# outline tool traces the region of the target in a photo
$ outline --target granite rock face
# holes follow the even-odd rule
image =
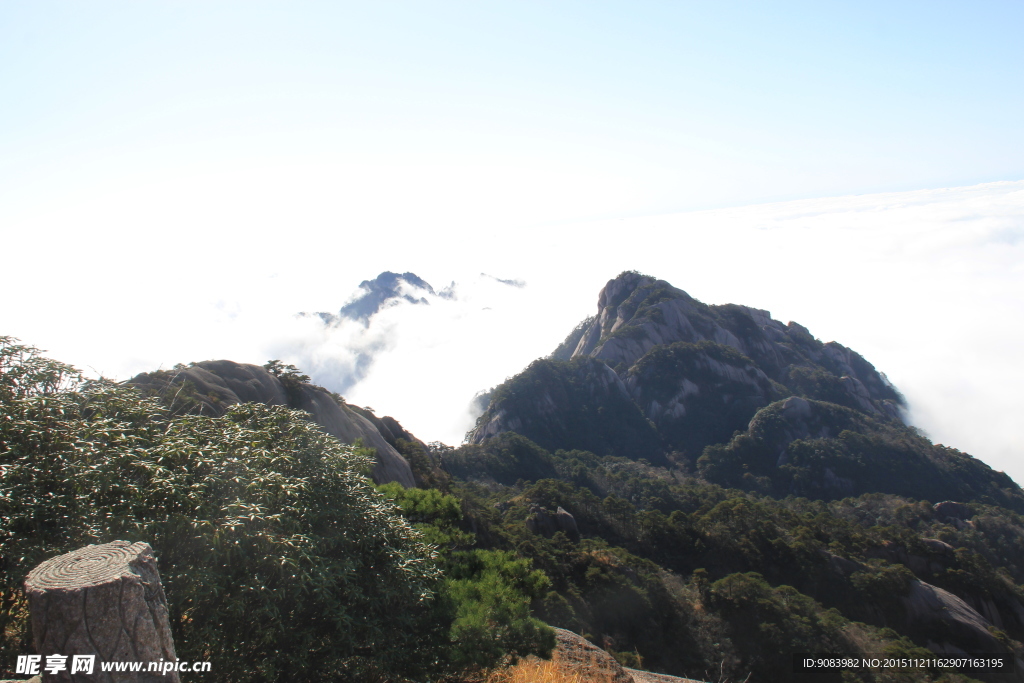
[[[581,680],[605,683],[634,683],[634,678],[610,654],[579,635],[565,629],[555,628],[556,646],[553,657],[560,667],[581,676]]]
[[[702,683],[701,681],[623,667],[611,654],[576,633],[560,628],[555,628],[556,646],[551,658],[565,680],[569,680],[590,683]]]
[[[407,487],[416,485],[410,465],[374,423],[354,408],[336,400],[327,389],[305,382],[284,381],[260,366],[224,360],[213,360],[198,363],[167,372],[143,373],[127,382],[146,392],[189,402],[189,409],[208,415],[221,415],[235,403],[256,402],[272,405],[281,405],[308,412],[313,420],[326,432],[348,445],[361,438],[365,446],[376,449],[376,464],[372,476],[377,483],[396,481]],[[394,435],[389,430],[387,435],[394,439]]]
[[[970,519],[973,515],[972,509],[966,504],[954,501],[943,501],[935,504],[933,508],[936,515],[943,519],[965,521]]]
[[[1007,648],[989,631],[994,625],[960,598],[941,588],[919,580],[912,581],[907,595],[901,599],[907,612],[907,618],[910,624],[926,632],[934,633],[928,644],[931,651],[948,654],[965,654],[963,646],[967,645],[970,652],[1006,652]]]
[[[535,505],[531,507],[531,513],[526,522],[527,528],[533,533],[549,537],[560,531],[573,541],[580,541],[580,536],[576,521],[573,515],[558,505],[556,512],[553,514],[539,506]]]
[[[572,357],[587,356],[603,360],[622,373],[655,347],[680,342],[712,342],[732,348],[755,363],[766,376],[787,386],[794,381],[793,372],[823,369],[839,381],[831,400],[874,414],[898,418],[905,402],[888,381],[857,353],[835,342],[820,343],[804,327],[792,322],[785,325],[773,319],[768,311],[735,304],[711,306],[703,304],[666,282],[635,273],[624,273],[607,283],[599,296],[597,314],[580,338]]]

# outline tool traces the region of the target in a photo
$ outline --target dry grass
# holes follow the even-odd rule
[[[541,660],[531,658],[519,661],[516,665],[493,672],[487,679],[487,683],[591,683],[578,672],[571,672],[559,667],[558,662]]]

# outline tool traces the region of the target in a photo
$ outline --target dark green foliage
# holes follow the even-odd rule
[[[408,462],[412,471],[417,485],[426,488],[447,488],[449,477],[430,453],[429,448],[424,446],[422,442],[398,438],[393,445],[396,449]]]
[[[477,422],[477,429],[483,428],[493,415],[503,412],[516,416],[519,426],[514,430],[546,449],[583,449],[602,455],[617,455],[636,459],[663,460],[659,439],[654,428],[629,397],[605,364],[590,358],[579,358],[569,361],[537,360],[521,373],[496,389],[489,408]]]
[[[778,496],[793,494],[828,500],[871,492],[881,492],[934,501],[957,500],[1001,505],[1024,512],[1024,493],[1003,473],[994,471],[982,462],[964,453],[932,443],[912,429],[892,422],[882,422],[849,408],[810,400],[807,415],[794,415],[780,401],[758,412],[748,433],[737,435],[728,444],[709,446],[698,461],[698,472],[709,481],[748,490],[758,490]]]
[[[762,680],[783,682],[795,680],[791,656],[793,652],[840,653],[853,651],[854,646],[843,637],[843,629],[848,623],[836,610],[825,611],[813,600],[787,584],[772,588],[757,572],[731,574],[711,584],[708,594],[708,606],[717,612],[728,625],[728,635],[739,650],[740,657]]]
[[[862,563],[856,581],[835,571],[830,562],[831,553],[856,556],[887,544],[912,543],[914,537],[890,528],[865,529],[856,523],[842,521],[821,504],[806,501],[758,500],[706,486],[670,486],[659,503],[679,506],[669,514],[640,508],[611,493],[603,498],[560,481],[546,480],[521,490],[513,489],[487,494],[475,487],[457,489],[465,504],[483,495],[499,501],[491,505],[470,505],[481,515],[474,520],[496,544],[529,559],[551,579],[551,591],[533,604],[537,614],[547,622],[581,633],[612,651],[633,653],[653,670],[716,681],[720,675],[739,681],[751,672],[751,681],[791,680],[789,655],[796,651],[851,653],[913,652],[921,656],[912,641],[881,627],[886,623],[906,630],[899,598],[905,591],[908,569],[876,560]],[[534,505],[550,509],[559,505],[573,513],[585,539],[573,544],[560,532],[549,538],[529,532],[525,524]],[[864,680],[893,681],[940,680],[938,672],[911,671],[869,675]],[[895,607],[884,614],[871,611],[879,605]],[[768,568],[770,575],[750,575],[760,567]],[[625,547],[615,547],[602,539],[618,539]],[[876,624],[854,623],[863,618]],[[796,577],[798,585],[785,586]]]
[[[501,484],[510,485],[519,480],[535,480],[555,476],[554,464],[549,453],[528,439],[513,432],[506,432],[477,445],[465,445],[447,455],[445,463],[449,471],[455,476],[465,479],[478,479],[494,481]]]
[[[392,442],[411,461],[422,489],[380,486],[419,534],[412,542],[432,544],[445,579],[430,585],[438,597],[408,610],[418,642],[385,657],[364,645],[335,669],[346,675],[452,674],[460,667],[477,668],[551,647],[550,632],[535,618],[579,632],[630,664],[705,680],[794,681],[789,656],[796,651],[924,656],[928,640],[963,649],[977,638],[937,621],[911,620],[904,598],[921,589],[918,580],[950,591],[997,624],[990,631],[1003,651],[1024,655],[1024,495],[1008,477],[953,449],[933,445],[916,432],[876,413],[862,413],[843,374],[861,376],[876,409],[890,409],[903,399],[862,357],[834,343],[823,344],[798,324],[758,326],[762,314],[740,306],[706,306],[664,283],[652,281],[601,303],[628,323],[604,339],[641,338],[651,326],[665,325],[672,305],[681,305],[698,335],[722,340],[733,334],[745,351],[709,341],[656,346],[631,367],[616,368],[634,393],[625,394],[601,362],[587,358],[541,360],[498,388],[478,430],[500,413],[514,428],[473,446],[425,446],[395,427]],[[819,681],[968,681],[948,671],[834,672]],[[148,466],[136,456],[117,464],[121,484],[108,486],[110,510],[132,510],[132,503],[115,507],[124,486],[146,486]],[[657,434],[638,408],[673,401],[687,381],[697,386],[678,422],[658,419]],[[231,508],[231,519],[258,541],[241,541],[238,550],[250,561],[275,547],[259,545],[262,525]],[[150,419],[148,409],[135,412],[156,430],[137,443],[159,443],[170,418]],[[559,506],[573,516],[579,538],[549,524]],[[4,616],[23,620],[16,593],[0,587]],[[931,503],[946,499],[962,502],[961,519],[939,515]],[[580,325],[555,354],[576,346],[587,328]],[[63,522],[41,518],[40,534],[55,534]],[[210,446],[191,444],[203,457],[222,452],[211,437]],[[61,476],[39,480],[63,497]],[[813,400],[794,399],[757,408],[790,392]],[[161,552],[161,568],[179,561]],[[127,400],[117,414],[134,414]],[[80,412],[87,423],[100,414]]]
[[[686,378],[699,385],[723,380],[721,374],[716,372],[704,361],[709,360],[728,365],[742,370],[753,366],[753,362],[734,348],[711,341],[703,341],[695,343],[680,342],[657,346],[645,355],[632,367],[629,373],[644,382],[645,396],[665,403],[679,391],[679,379]]]
[[[554,645],[554,632],[530,615],[530,603],[544,596],[551,583],[543,573],[531,568],[530,561],[505,552],[485,550],[462,550],[473,543],[473,535],[457,528],[463,517],[459,500],[436,490],[406,489],[397,483],[388,483],[377,488],[400,506],[403,515],[423,533],[426,540],[439,548],[444,576],[436,606],[437,622],[449,624],[448,637],[435,645],[447,670],[487,669],[508,658],[514,659],[531,654],[548,657]]]
[[[452,643],[447,658],[455,668],[489,668],[508,656],[513,660],[531,653],[548,657],[555,644],[554,631],[530,615],[530,602],[546,594],[550,582],[542,572],[531,569],[529,561],[501,551],[476,550],[451,553],[445,564],[445,581],[442,595],[453,615],[450,639]]]
[[[690,454],[694,460],[707,445],[729,440],[735,431],[745,429],[757,410],[786,395],[785,388],[769,380],[750,359],[731,347],[708,341],[696,343],[679,342],[655,347],[630,368],[627,376],[639,388],[634,398],[641,406],[648,407],[656,403],[663,407],[677,398],[686,409],[680,417],[668,412],[657,419],[656,426],[669,447]]]
[[[853,397],[843,386],[838,376],[820,367],[804,367],[794,366],[789,369],[789,374],[786,380],[786,385],[791,388],[796,395],[845,406],[856,409],[858,406]]]
[[[927,639],[929,631],[908,621],[902,601],[910,581],[918,578],[951,591],[973,605],[990,598],[1001,616],[1008,642],[1024,637],[1024,624],[1014,615],[1015,605],[1024,605],[1024,592],[984,556],[1003,557],[1023,567],[1020,551],[994,547],[970,525],[961,530],[934,517],[931,504],[875,494],[830,503],[793,498],[778,500],[701,483],[651,465],[576,451],[550,454],[559,477],[575,476],[580,483],[551,479],[495,490],[452,484],[487,546],[512,550],[532,560],[552,580],[552,591],[533,605],[539,616],[550,623],[586,634],[617,652],[636,652],[652,669],[699,678],[722,669],[732,679],[774,681],[783,660],[770,656],[805,636],[824,651],[876,653],[917,647],[908,638]],[[715,581],[752,572],[762,576],[752,593],[767,601],[763,620],[754,625],[742,621],[745,610],[711,598],[710,587]],[[560,532],[549,538],[529,531],[526,524],[536,506],[550,512],[560,505],[574,516],[583,540],[574,544]],[[1024,530],[1024,518],[998,508],[977,507],[989,511],[985,523],[1008,537]],[[910,681],[941,680],[939,672],[912,671],[871,675],[863,680]],[[921,537],[974,543],[950,553],[930,546]]]
[[[266,362],[263,366],[266,370],[276,377],[283,381],[290,381],[297,384],[308,383],[311,377],[301,372],[296,366],[290,364],[286,364],[279,360],[274,359]]]
[[[82,381],[81,373],[69,365],[43,357],[37,349],[20,344],[12,337],[0,335],[0,401],[3,406],[16,400],[39,396],[55,395],[78,386]]]
[[[426,542],[438,548],[444,558],[453,549],[466,548],[472,545],[474,541],[473,535],[459,528],[463,517],[460,501],[455,497],[434,489],[404,488],[399,482],[391,482],[377,487],[379,491],[397,504],[403,516],[421,532]]]
[[[614,369],[628,388],[629,401],[595,419],[593,406],[606,407],[600,375],[578,357],[572,363],[538,362],[494,391],[490,407],[478,423],[478,433],[519,432],[518,452],[485,449],[488,442],[452,452],[453,474],[475,483],[452,483],[481,546],[517,552],[550,578],[553,588],[533,606],[541,618],[584,634],[626,660],[670,673],[709,680],[793,681],[790,656],[796,651],[928,655],[920,646],[969,649],[982,641],[1021,654],[1024,629],[1024,517],[1024,494],[1010,479],[965,454],[933,444],[897,419],[905,400],[871,364],[841,344],[819,342],[802,325],[773,322],[765,312],[734,305],[706,306],[662,281],[626,273],[601,294],[602,329],[575,330],[560,351],[600,332],[601,340],[587,351],[619,363]],[[907,601],[931,594],[925,582],[953,593],[1001,627],[979,632],[973,626],[919,615]],[[639,410],[655,421],[663,452],[651,458],[608,446],[631,429],[627,421]],[[960,674],[923,670],[837,673],[821,681],[967,681]],[[548,522],[559,506],[572,514],[581,539],[569,539]],[[935,512],[931,502],[958,500],[974,519],[949,519]]]
[[[913,573],[903,565],[898,564],[889,566],[884,565],[876,568],[859,570],[851,574],[850,579],[852,584],[862,596],[879,604],[883,604],[894,597],[907,595],[911,581],[915,578]]]
[[[785,327],[763,312],[736,305],[707,306],[667,283],[635,273],[624,273],[601,294],[601,330],[594,329],[593,319],[579,324],[550,358],[539,361],[491,392],[491,401],[470,436],[477,439],[504,431],[517,431],[548,450],[575,449],[665,463],[665,455],[673,451],[694,462],[706,446],[728,441],[735,432],[743,430],[759,409],[792,394],[868,412],[880,421],[897,420],[904,399],[873,366],[856,353],[833,342],[823,344],[794,322]],[[774,491],[766,473],[748,475],[747,469],[723,467],[714,480],[733,485]],[[583,338],[589,339],[586,352],[615,364],[613,369],[629,389],[611,380],[597,361],[584,355],[565,362]],[[599,331],[600,342],[591,343]]]
[[[288,406],[298,408],[302,402],[301,385],[310,382],[310,377],[299,370],[296,366],[274,359],[269,361],[263,365],[265,369],[280,380],[288,399]]]
[[[793,671],[792,652],[848,654],[857,653],[865,640],[880,640],[885,637],[881,632],[851,623],[835,609],[824,609],[817,602],[788,585],[770,586],[758,572],[731,574],[711,584],[708,594],[708,605],[728,624],[726,632],[737,648],[739,656],[758,680],[777,682],[809,680],[838,683],[844,679],[839,671],[831,671],[809,677]],[[929,650],[915,646],[911,641],[896,637],[886,643],[885,648],[893,657],[898,650],[901,656],[923,658],[934,656]],[[933,673],[923,669],[906,669],[895,672],[895,677],[882,680],[928,680]]]

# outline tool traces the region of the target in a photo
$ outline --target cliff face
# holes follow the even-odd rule
[[[324,388],[303,382],[284,380],[259,366],[224,360],[202,362],[167,372],[143,373],[128,381],[147,393],[161,396],[174,406],[209,415],[222,415],[233,403],[258,402],[270,405],[282,405],[307,412],[322,429],[348,445],[361,438],[364,444],[376,450],[376,463],[372,478],[378,483],[397,481],[409,488],[416,484],[408,462],[392,445],[372,421],[353,408],[338,401]]]
[[[768,378],[790,388],[824,395],[811,397],[850,406],[871,414],[899,419],[904,402],[901,396],[875,368],[855,352],[835,342],[823,343],[813,338],[806,328],[792,322],[785,325],[773,319],[768,311],[732,304],[709,307],[664,281],[633,273],[624,273],[608,283],[599,295],[597,315],[580,337],[572,356],[588,356],[605,361],[622,375],[654,348],[678,342],[710,342],[731,348],[752,361]]]

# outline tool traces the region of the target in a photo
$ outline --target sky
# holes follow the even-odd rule
[[[325,385],[344,386],[347,399],[394,416],[422,438],[457,443],[470,423],[469,400],[553,349],[580,319],[595,312],[599,289],[622,270],[636,269],[666,280],[706,302],[754,305],[859,351],[908,396],[911,420],[939,442],[970,452],[1024,483],[1024,438],[1015,422],[1024,409],[1024,367],[1019,358],[1024,332],[1024,45],[1019,39],[1024,7],[1020,2],[704,3],[670,2],[16,2],[0,3],[0,232],[7,292],[0,303],[0,329],[90,372],[124,379],[138,372],[211,357],[261,363],[273,357],[297,363]],[[388,309],[369,327],[326,334],[295,312],[338,310],[366,280],[385,270],[416,273],[438,288],[455,283],[456,299]],[[352,359],[370,349],[375,363],[353,384]],[[523,280],[526,287],[508,287],[494,278]]]

